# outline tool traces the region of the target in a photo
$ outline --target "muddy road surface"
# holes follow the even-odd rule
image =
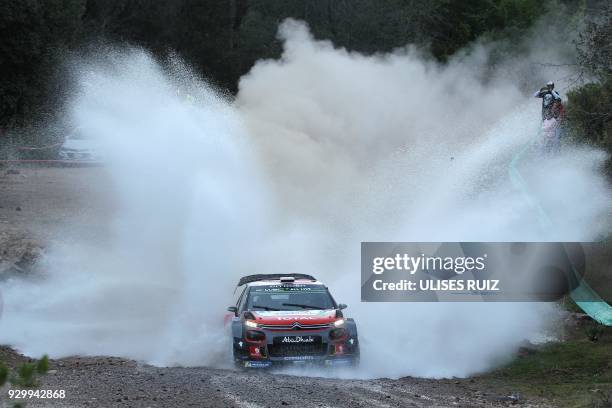
[[[40,389],[65,390],[67,398],[54,400],[31,399],[27,401],[27,407],[107,407],[114,406],[137,407],[292,407],[494,407],[515,405],[526,406],[547,406],[540,401],[517,400],[508,396],[510,390],[491,390],[477,378],[467,379],[421,379],[408,377],[397,379],[348,380],[292,375],[266,372],[227,370],[203,367],[155,367],[111,356],[97,357],[75,357],[51,360],[49,373],[41,379]],[[107,228],[114,206],[109,191],[109,181],[101,167],[79,168],[0,168],[0,244],[1,252],[0,275],[28,273],[28,268],[35,264],[37,254],[55,241],[79,238],[99,242],[108,236]],[[6,345],[0,348],[0,358],[13,368],[28,359]],[[4,404],[9,404],[6,385],[0,397]]]
[[[154,367],[127,360],[111,357],[74,357],[51,361],[49,374],[42,378],[40,389],[65,390],[66,399],[48,400],[31,399],[27,401],[27,407],[187,407],[241,407],[250,408],[273,407],[351,407],[385,408],[398,407],[501,407],[518,405],[524,407],[545,407],[542,402],[519,400],[499,392],[491,392],[477,379],[446,379],[436,380],[407,377],[396,379],[349,380],[291,375],[258,371],[239,371],[200,367]],[[0,352],[0,357],[15,364],[26,359],[9,349],[4,347]]]

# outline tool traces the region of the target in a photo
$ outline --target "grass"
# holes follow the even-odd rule
[[[49,371],[49,360],[47,355],[44,355],[40,360],[29,363],[25,362],[15,368],[15,372],[9,368],[0,360],[0,388],[8,381],[15,387],[34,388],[38,386],[38,377],[44,375]]]
[[[528,398],[542,398],[559,407],[586,407],[597,408],[612,407],[612,328],[601,327],[602,332],[597,341],[590,341],[585,333],[580,339],[546,345],[534,352],[518,358],[507,366],[482,376],[480,380],[492,388],[504,393],[517,392]]]

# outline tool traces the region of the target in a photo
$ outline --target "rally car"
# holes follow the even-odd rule
[[[324,284],[309,275],[302,274],[268,275],[251,275],[241,278],[235,291],[235,304],[227,308],[226,322],[233,340],[233,357],[237,367],[254,368],[262,368],[280,365],[293,364],[355,365],[359,362],[359,345],[356,325],[353,319],[344,317],[342,312],[347,306],[343,304],[337,304]]]

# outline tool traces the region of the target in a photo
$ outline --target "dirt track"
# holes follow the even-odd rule
[[[509,392],[488,390],[478,379],[448,380],[428,380],[415,378],[364,380],[345,380],[292,376],[259,372],[243,372],[206,368],[157,368],[113,357],[74,358],[51,361],[51,373],[44,377],[41,389],[66,390],[67,398],[60,401],[30,400],[27,406],[105,406],[164,407],[192,406],[207,407],[273,407],[288,406],[311,407],[466,407],[507,406],[517,402],[505,397]],[[112,206],[104,192],[107,181],[102,168],[31,168],[18,170],[16,174],[0,168],[0,215],[1,249],[14,248],[3,255],[5,259],[19,257],[19,251],[24,252],[24,242],[37,243],[45,247],[51,240],[70,239],[73,233],[96,240],[103,239]],[[13,366],[26,359],[6,347],[0,349],[0,359]],[[520,400],[521,406],[543,406],[531,401]],[[5,390],[0,400],[7,398]]]
[[[85,231],[101,232],[104,228],[112,207],[111,203],[104,191],[108,188],[109,183],[101,167],[64,168],[56,167],[13,168],[7,169],[0,166],[0,229],[13,229],[21,231],[27,231],[29,235],[45,241],[74,231],[83,236]]]
[[[107,357],[93,358],[69,358],[51,362],[51,372],[44,377],[40,389],[66,390],[67,399],[51,401],[29,400],[28,406],[70,407],[75,406],[181,407],[186,406],[209,407],[246,407],[251,408],[288,406],[307,407],[378,407],[383,408],[402,407],[500,407],[517,404],[508,397],[485,390],[477,379],[447,380],[430,380],[413,378],[364,380],[345,380],[294,376],[261,372],[244,372],[207,368],[162,368],[140,365],[133,361]],[[23,358],[7,349],[0,349],[0,357],[15,363]],[[521,407],[543,406],[527,401],[520,401]]]

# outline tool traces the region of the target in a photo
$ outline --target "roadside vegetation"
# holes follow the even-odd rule
[[[573,136],[579,140],[601,148],[612,155],[612,15],[612,5],[608,4],[600,7],[597,15],[587,22],[585,29],[581,32],[577,42],[577,53],[578,75],[579,79],[587,78],[586,83],[568,93],[568,104],[567,117]],[[612,177],[612,161],[609,157],[606,164],[606,173]]]
[[[526,399],[543,399],[557,407],[586,408],[612,408],[612,328],[603,326],[590,321],[586,321],[576,327],[566,341],[553,343],[527,350],[508,365],[478,378],[479,381],[503,395],[517,394]]]
[[[49,371],[49,359],[47,355],[44,355],[41,359],[29,362],[24,362],[18,365],[13,369],[8,367],[3,361],[0,361],[0,390],[3,390],[3,398],[7,396],[7,392],[4,388],[6,384],[10,384],[11,388],[23,390],[24,389],[33,389],[40,386],[40,378]],[[16,399],[12,406],[13,408],[24,407],[25,404]]]
[[[476,0],[462,1],[440,0],[289,0],[280,2],[267,0],[231,0],[219,1],[197,0],[31,0],[23,2],[0,1],[0,73],[0,154],[8,154],[7,145],[46,146],[63,140],[64,132],[51,126],[69,92],[67,77],[69,70],[63,63],[70,56],[99,50],[101,46],[121,43],[145,47],[161,60],[176,53],[214,84],[230,93],[236,92],[239,78],[250,70],[256,60],[280,56],[281,46],[275,35],[279,22],[289,17],[306,21],[317,38],[331,40],[335,45],[368,54],[388,51],[413,43],[430,54],[433,59],[443,63],[458,51],[475,41],[502,41],[498,54],[521,53],[521,40],[544,15],[556,25],[548,24],[548,29],[575,30],[585,21],[590,21],[579,40],[579,69],[585,73],[578,82],[585,83],[570,95],[570,117],[577,136],[609,149],[609,105],[602,105],[603,98],[610,104],[609,66],[610,20],[601,10],[609,6],[603,0]],[[549,62],[576,65],[576,60]]]

